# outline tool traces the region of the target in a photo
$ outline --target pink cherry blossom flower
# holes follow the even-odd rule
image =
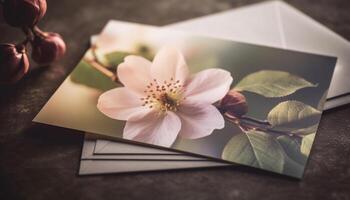
[[[168,147],[172,145],[178,136],[189,139],[195,139],[204,137],[210,135],[214,129],[222,129],[224,126],[224,119],[222,115],[213,104],[223,98],[229,90],[231,84],[233,79],[228,71],[222,69],[216,68],[207,69],[190,76],[188,67],[183,56],[179,50],[169,47],[165,47],[159,51],[152,62],[142,57],[136,56],[127,56],[124,61],[117,67],[117,74],[124,87],[116,88],[103,93],[99,98],[97,108],[103,113],[109,117],[114,119],[127,121],[123,133],[123,138],[146,143]]]

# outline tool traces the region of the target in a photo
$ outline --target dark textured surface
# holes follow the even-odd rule
[[[259,170],[244,168],[226,168],[170,171],[114,175],[80,177],[76,175],[79,164],[80,151],[83,137],[75,131],[31,123],[32,119],[79,60],[87,47],[89,36],[98,32],[109,19],[116,19],[155,25],[162,25],[258,2],[259,0],[122,0],[115,1],[91,0],[79,1],[65,0],[50,0],[48,13],[40,25],[44,30],[56,31],[63,35],[68,45],[68,53],[63,60],[49,67],[35,70],[17,85],[9,87],[0,87],[0,199],[41,199],[45,200],[62,199],[225,199],[311,199],[333,199],[346,200],[350,199],[350,105],[326,112],[322,119],[320,127],[303,180],[299,181]],[[288,2],[322,23],[344,37],[350,40],[350,0],[289,0]],[[24,35],[0,22],[0,42],[9,42],[22,39]]]

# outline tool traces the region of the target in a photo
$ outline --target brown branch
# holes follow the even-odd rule
[[[254,118],[246,116],[241,116],[240,120],[241,119],[242,120],[249,121],[255,123],[264,125],[268,126],[272,125],[266,120],[261,120]]]
[[[93,67],[97,70],[101,72],[103,74],[108,77],[115,82],[122,84],[119,80],[116,74],[107,69],[109,67],[107,66],[106,66],[98,60],[96,52],[97,46],[93,45],[92,44],[91,48],[90,48],[92,53],[93,59],[89,59],[85,58],[83,59],[90,64]]]
[[[117,76],[112,72],[105,67],[103,66],[99,63],[94,60],[85,58],[83,58],[84,61],[89,63],[92,67],[100,72],[104,75],[111,79],[112,80],[116,82],[118,82]]]
[[[96,51],[97,47],[96,45],[92,45],[91,48],[92,56],[94,57],[94,61],[96,62],[102,66],[106,67],[104,68],[109,68],[109,66],[107,66],[101,62],[100,61],[98,58]]]
[[[293,135],[292,133],[285,131],[276,130],[270,127],[272,126],[265,120],[260,120],[252,118],[245,116],[240,118],[236,118],[227,114],[223,114],[226,119],[231,122],[235,124],[240,127],[243,131],[251,130],[255,130],[259,131],[266,132],[270,133],[276,136],[288,136]],[[294,136],[301,137],[297,135],[296,135]]]

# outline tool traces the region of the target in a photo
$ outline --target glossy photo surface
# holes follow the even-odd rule
[[[207,37],[197,36],[165,29],[128,23],[110,22],[96,39],[79,64],[67,78],[36,117],[34,121],[98,134],[149,145],[163,147],[263,169],[300,178],[303,173],[316,133],[336,61],[335,58],[229,41]]]

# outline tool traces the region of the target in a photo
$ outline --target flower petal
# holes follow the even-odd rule
[[[184,58],[184,57],[180,51],[174,48],[170,47],[162,47],[156,55],[153,61],[151,69],[151,74],[153,78],[157,79],[158,83],[162,83],[165,81],[170,81],[172,77],[174,80],[179,80],[181,84],[183,84],[188,76],[189,74],[189,70]]]
[[[222,99],[226,95],[230,88],[231,82],[232,84],[233,79],[229,72],[225,70],[214,68],[210,69],[207,69],[197,73],[190,79],[188,81],[185,86],[185,90],[184,95],[187,99],[184,101],[195,103],[206,103],[211,104]]]
[[[173,144],[176,139],[181,127],[181,122],[178,116],[172,112],[169,112],[164,115],[160,115],[155,111],[150,113],[149,113],[141,119],[131,121],[127,121],[123,134],[123,138],[136,141],[162,146],[169,147]]]
[[[193,105],[188,104],[186,105],[182,105],[177,113],[181,120],[181,129],[179,135],[184,138],[191,139],[195,139],[204,137],[210,135],[214,129],[220,129],[224,128],[225,122],[223,117],[221,113],[212,105],[207,105],[203,104],[201,105],[197,104],[197,105],[193,104]]]
[[[148,108],[143,106],[142,107],[142,102],[135,92],[133,92],[125,87],[121,87],[123,88],[118,88],[110,90],[104,93],[100,96],[98,100],[97,107],[101,112],[111,118],[121,120],[128,120],[132,115],[134,118],[137,116],[141,117],[152,110]]]
[[[119,79],[124,86],[140,94],[142,94],[146,87],[152,80],[150,73],[151,66],[151,62],[144,58],[139,56],[127,56],[124,60],[124,62],[118,65],[117,70],[117,74]]]

